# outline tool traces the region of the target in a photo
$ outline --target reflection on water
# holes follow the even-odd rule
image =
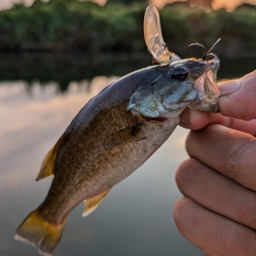
[[[143,54],[97,54],[90,55],[86,54],[49,54],[45,53],[41,54],[30,53],[22,54],[12,54],[10,53],[6,54],[0,53],[0,81],[21,80],[26,81],[29,88],[35,81],[39,81],[42,85],[47,84],[52,81],[56,81],[59,85],[59,91],[67,91],[70,81],[81,81],[85,78],[91,81],[94,77],[103,75],[108,76],[121,76],[135,70],[149,65],[151,60],[151,55]]]
[[[82,81],[86,78],[89,82],[97,76],[122,76],[137,69],[139,69],[151,64],[151,55],[143,53],[130,54],[119,53],[121,54],[100,54],[96,55],[80,54],[49,54],[45,53],[41,54],[29,53],[25,54],[11,53],[6,54],[0,53],[0,82],[21,80],[26,81],[28,88],[34,85],[37,80],[43,85],[48,84],[52,81],[55,81],[59,86],[60,91],[66,91],[71,81]],[[221,61],[221,67],[218,73],[218,79],[239,77],[255,69],[255,57],[240,57],[230,58],[220,57]],[[192,52],[186,55],[185,50],[181,57],[187,58],[195,55],[199,57],[197,53]]]
[[[183,238],[176,229],[172,216],[172,210],[176,200],[181,196],[176,187],[174,179],[175,171],[178,165],[186,156],[184,145],[184,140],[187,132],[179,127],[166,143],[141,167],[125,180],[120,183],[113,188],[95,212],[87,218],[81,219],[83,205],[79,205],[69,216],[61,241],[54,254],[59,256],[80,255],[100,256],[105,255],[145,255],[150,256],[161,255],[204,255],[201,251]],[[80,84],[74,83],[70,84],[66,93],[62,94],[58,93],[59,89],[55,82],[43,87],[36,83],[27,94],[27,86],[24,82],[4,83],[0,84],[0,118],[1,122],[0,133],[0,198],[1,202],[0,213],[0,255],[16,256],[21,255],[38,255],[37,249],[25,243],[14,241],[13,236],[17,227],[30,211],[36,208],[43,200],[48,190],[52,178],[47,178],[37,183],[33,182],[38,173],[43,158],[56,141],[79,110],[90,98],[116,78],[97,77],[93,80],[88,93],[88,85],[85,80]]]

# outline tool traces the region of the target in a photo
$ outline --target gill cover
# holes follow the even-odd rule
[[[132,111],[135,114],[139,114],[146,117],[153,118],[170,118],[178,116],[185,108],[185,107],[194,102],[198,102],[198,96],[197,91],[193,88],[195,77],[197,78],[203,74],[205,66],[200,64],[192,69],[190,70],[187,66],[191,61],[181,61],[165,66],[156,66],[151,72],[159,71],[159,75],[155,79],[150,82],[143,81],[138,88],[130,98],[127,109]],[[194,73],[197,72],[197,75]]]

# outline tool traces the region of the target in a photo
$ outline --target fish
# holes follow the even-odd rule
[[[194,58],[182,59],[176,59],[167,63],[159,63],[133,72],[122,77],[105,88],[82,108],[44,159],[36,181],[54,175],[51,186],[45,199],[36,209],[29,214],[16,230],[15,238],[28,241],[38,247],[39,251],[45,255],[52,255],[61,238],[69,214],[79,203],[84,202],[83,216],[87,216],[95,210],[114,185],[120,182],[130,175],[148,159],[170,136],[180,121],[180,114],[187,107],[215,113],[218,109],[218,93],[216,77],[220,62],[216,55],[212,59],[198,59]]]

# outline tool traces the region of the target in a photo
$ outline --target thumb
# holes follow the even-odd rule
[[[220,95],[219,102],[219,110],[222,115],[236,118],[246,120],[250,120],[256,118],[256,70],[252,72],[239,79],[226,81],[219,84]]]

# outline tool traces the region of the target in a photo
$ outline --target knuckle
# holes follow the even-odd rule
[[[230,223],[230,225],[226,227],[221,231],[222,239],[222,246],[224,254],[222,255],[233,256],[238,256],[242,255],[251,256],[256,256],[256,233],[252,230],[241,225],[241,226],[234,225],[234,223]]]
[[[250,209],[251,215],[249,216],[252,216],[252,227],[255,231],[256,229],[256,194],[254,191],[252,194],[252,201],[250,205],[251,205],[251,211]],[[255,250],[256,248],[256,239],[255,241]]]
[[[232,179],[236,181],[246,187],[251,189],[256,190],[256,172],[255,174],[256,162],[255,154],[256,146],[256,140],[254,139],[248,139],[243,143],[241,143],[241,144],[237,149],[232,152],[226,163],[227,175]]]
[[[177,183],[178,184],[184,181],[190,181],[196,178],[201,173],[202,169],[202,163],[200,163],[197,159],[191,158],[186,160],[178,167],[175,178]]]
[[[186,144],[185,142],[187,152],[188,152],[190,156],[190,154],[193,150],[196,144],[196,136],[195,136],[197,133],[197,131],[191,131],[188,135],[186,139]]]
[[[234,231],[232,226],[227,227],[225,230],[224,229],[222,236],[223,234],[223,247],[224,251],[229,252],[233,251],[234,243],[237,241],[234,241]]]
[[[256,256],[256,232],[254,232],[254,256]]]

